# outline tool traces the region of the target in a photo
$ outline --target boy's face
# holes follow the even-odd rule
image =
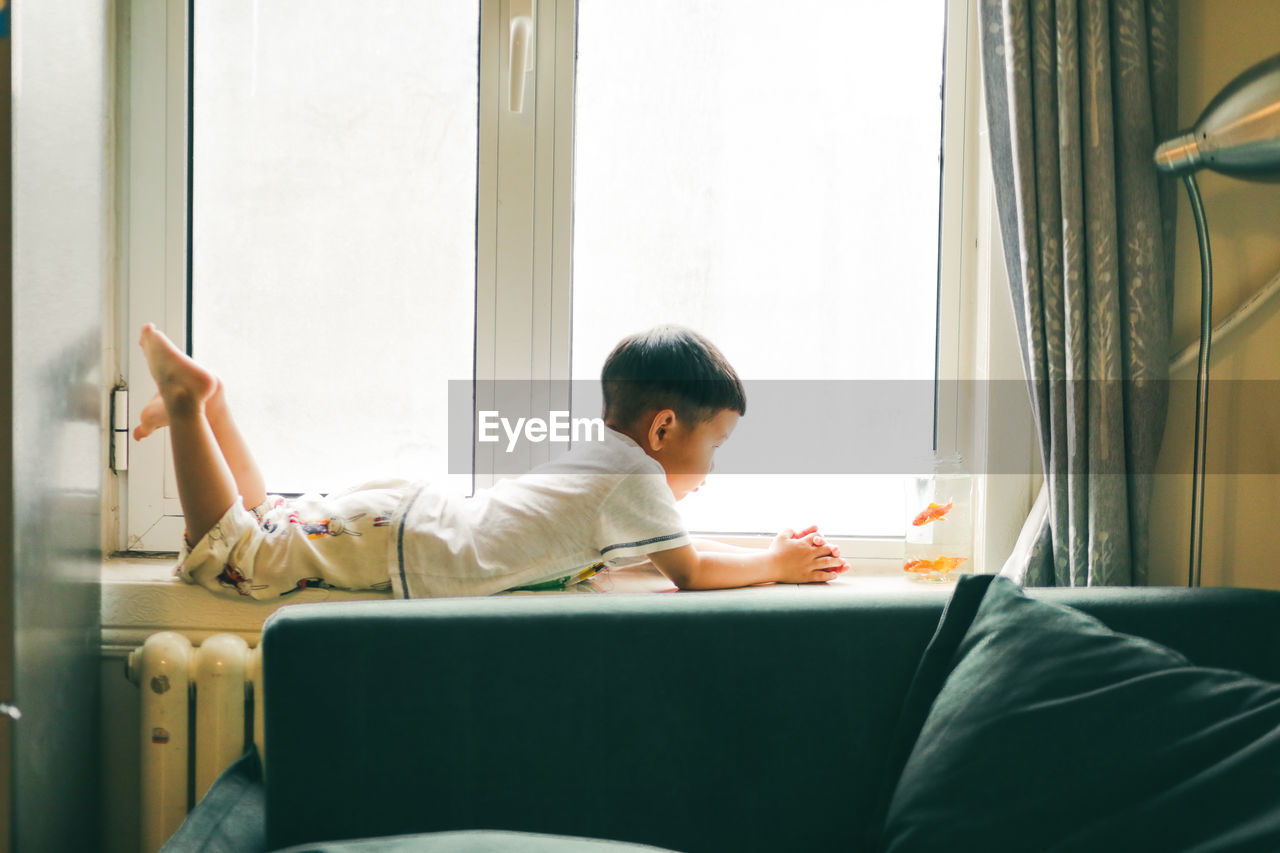
[[[691,426],[677,419],[669,409],[655,416],[649,435],[649,454],[661,464],[666,472],[668,483],[677,501],[699,488],[712,468],[715,449],[730,437],[740,418],[736,411],[724,409],[711,418]]]

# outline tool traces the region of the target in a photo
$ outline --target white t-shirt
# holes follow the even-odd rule
[[[389,574],[396,597],[484,595],[582,574],[603,563],[612,566],[642,561],[649,554],[691,543],[662,468],[631,439],[609,428],[603,441],[580,444],[559,459],[468,498],[451,495],[431,484],[423,484],[408,495],[398,521]]]

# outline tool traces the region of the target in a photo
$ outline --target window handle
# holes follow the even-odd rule
[[[509,111],[517,113],[522,112],[523,108],[526,73],[534,69],[535,49],[535,33],[534,24],[536,13],[536,0],[509,0],[509,71],[510,75],[509,96]]]

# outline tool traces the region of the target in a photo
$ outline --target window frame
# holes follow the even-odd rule
[[[577,0],[535,0],[535,69],[526,76],[525,108],[518,114],[507,110],[510,0],[479,2],[480,48],[476,262],[475,378],[480,395],[493,379],[570,379],[574,91]],[[118,311],[118,370],[130,389],[130,425],[155,388],[133,337],[143,322],[158,322],[178,341],[187,337],[190,22],[193,0],[128,0],[126,37],[120,37],[122,138],[119,167],[122,176]],[[983,404],[971,391],[978,383],[955,381],[988,375],[977,362],[990,352],[989,335],[1006,333],[981,321],[990,290],[982,247],[990,243],[994,214],[979,185],[981,118],[975,0],[949,0],[945,27],[942,160],[940,183],[937,375],[939,394],[936,415],[938,447],[981,460]],[[116,540],[108,551],[171,552],[183,530],[167,442],[130,442],[128,470],[120,472]],[[854,537],[839,540],[846,556],[889,560],[901,555],[901,538]],[[980,497],[974,504],[978,538],[995,506],[982,500],[982,478],[978,478]],[[567,400],[530,400],[531,409],[570,408]],[[760,537],[726,536],[725,541],[759,543]],[[493,484],[477,475],[477,489]],[[567,391],[569,382],[549,384]]]
[[[126,45],[127,92],[122,94],[126,143],[121,146],[123,183],[120,267],[120,316],[128,318],[118,350],[122,382],[130,388],[129,427],[137,425],[137,414],[156,390],[145,361],[131,337],[144,322],[157,322],[179,341],[186,341],[187,215],[187,0],[130,2]],[[119,474],[118,550],[140,552],[170,552],[183,533],[181,510],[171,478],[168,442],[129,442],[128,469]]]

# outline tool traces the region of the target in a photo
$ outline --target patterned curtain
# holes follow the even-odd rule
[[[981,0],[980,36],[996,196],[1019,339],[1047,479],[1003,574],[1024,585],[1125,585],[1146,583],[1152,474],[1163,434],[1167,404],[1175,183],[1157,179],[1152,160],[1155,145],[1176,130],[1176,0]]]

